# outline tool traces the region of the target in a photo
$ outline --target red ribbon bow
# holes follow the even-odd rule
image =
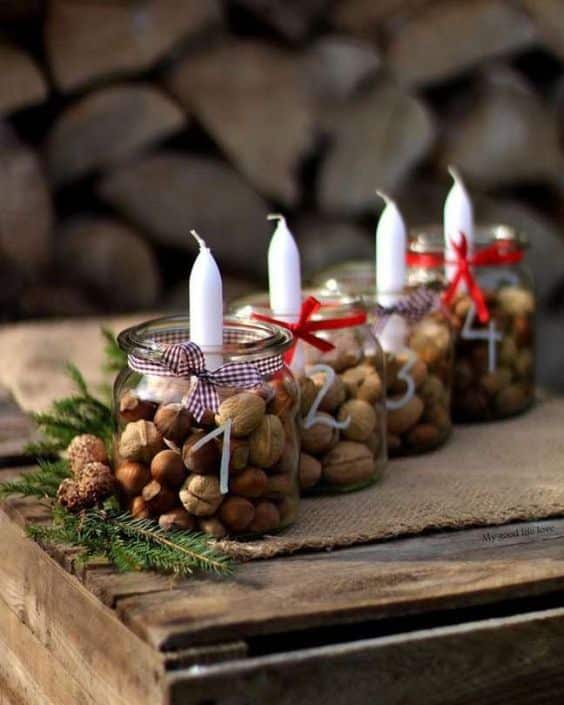
[[[256,320],[274,324],[291,331],[294,337],[294,342],[292,346],[286,353],[284,357],[286,364],[290,364],[294,355],[296,342],[299,338],[322,352],[328,352],[334,349],[334,345],[328,341],[315,335],[317,331],[340,329],[360,325],[366,322],[366,313],[362,312],[336,319],[322,319],[313,321],[309,319],[318,312],[322,305],[318,300],[311,296],[302,303],[298,321],[294,323],[289,323],[263,314],[253,313],[251,317]]]
[[[483,293],[476,280],[471,270],[471,266],[497,266],[507,264],[514,264],[520,262],[524,256],[521,249],[515,247],[515,243],[508,241],[497,241],[478,251],[473,256],[469,256],[468,242],[464,233],[460,233],[460,242],[450,241],[456,258],[453,263],[457,268],[454,277],[443,295],[444,303],[451,304],[461,282],[465,282],[469,293],[475,305],[479,321],[484,324],[489,321],[490,315]]]

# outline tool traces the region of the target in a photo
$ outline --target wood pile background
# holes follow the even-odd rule
[[[531,260],[538,279],[541,308],[540,334],[548,341],[564,336],[564,5],[557,0],[170,0],[1,0],[0,9],[0,307],[2,319],[138,310],[156,306],[180,309],[185,305],[186,277],[195,252],[187,231],[195,226],[214,248],[226,274],[228,296],[241,293],[264,283],[268,211],[284,211],[299,238],[307,273],[347,257],[373,255],[372,233],[380,205],[373,192],[378,186],[397,197],[411,225],[439,220],[448,183],[446,164],[457,163],[472,187],[480,220],[502,220],[526,229],[534,246]],[[541,360],[542,381],[564,385],[557,345],[546,345]]]

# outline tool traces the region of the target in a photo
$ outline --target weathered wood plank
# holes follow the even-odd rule
[[[428,630],[247,660],[177,672],[169,675],[170,705],[232,704],[259,705],[269,702],[285,705],[314,702],[320,705],[364,705],[368,703],[414,705],[465,705],[510,703],[514,705],[547,705],[561,701],[564,690],[564,608],[525,615]]]
[[[377,545],[248,564],[239,567],[233,580],[200,579],[180,584],[173,590],[117,599],[117,613],[136,633],[158,649],[169,650],[197,644],[248,638],[259,635],[423,613],[491,603],[496,601],[549,593],[564,587],[564,520],[550,521],[392,541]]]
[[[59,663],[26,625],[22,623],[15,613],[11,611],[5,602],[0,597],[0,704],[37,705],[96,705],[84,690],[83,686],[68,672]]]
[[[0,511],[0,531],[2,535],[0,546],[0,582],[3,598],[11,609],[63,668],[74,675],[94,701],[119,705],[134,702],[155,705],[162,702],[163,659],[122,624],[111,611],[105,607],[73,577],[69,575],[48,556],[39,546],[25,537],[22,530]]]
[[[5,388],[0,385],[0,467],[11,464],[25,457],[24,450],[24,446],[29,442],[33,429],[33,425],[29,417],[22,412]]]

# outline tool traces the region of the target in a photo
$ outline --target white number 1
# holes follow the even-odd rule
[[[206,444],[206,443],[223,434],[224,438],[223,440],[220,464],[220,493],[225,495],[228,491],[229,477],[230,443],[232,420],[228,419],[225,423],[207,434],[194,444],[192,450],[196,451]]]
[[[472,328],[476,315],[476,309],[473,303],[469,310],[462,329],[461,336],[463,339],[474,340],[486,340],[488,343],[488,370],[490,373],[496,371],[497,359],[497,352],[496,343],[502,339],[502,334],[497,329],[494,321],[489,322],[487,329],[476,329]]]

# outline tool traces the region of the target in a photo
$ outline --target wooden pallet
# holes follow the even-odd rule
[[[25,536],[26,523],[47,521],[47,508],[33,500],[9,500],[0,513],[0,703],[44,705],[160,705],[232,705],[274,703],[426,703],[472,704],[479,703],[554,703],[562,699],[564,677],[564,519],[442,533],[341,550],[240,565],[233,579],[203,578],[180,581],[142,573],[119,574],[103,560],[81,566],[75,549],[61,547],[44,550]],[[26,471],[26,466],[0,469],[0,481]]]

